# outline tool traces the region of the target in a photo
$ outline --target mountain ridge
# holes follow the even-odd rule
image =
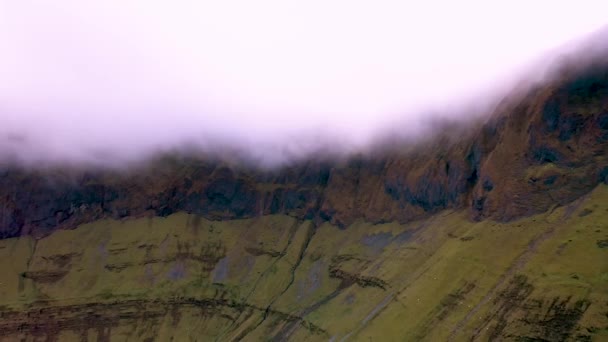
[[[565,72],[554,81],[537,86],[525,95],[500,104],[484,123],[471,130],[468,136],[452,141],[440,135],[417,147],[407,147],[403,153],[396,144],[388,151],[379,150],[378,156],[351,157],[342,161],[333,159],[305,161],[273,171],[230,166],[218,161],[209,161],[188,157],[162,157],[130,172],[89,170],[78,172],[57,170],[49,172],[7,167],[0,178],[0,239],[25,235],[44,236],[56,229],[69,228],[98,219],[148,215],[163,216],[182,211],[213,219],[237,219],[284,213],[300,219],[311,219],[344,227],[360,219],[374,224],[396,220],[403,223],[426,217],[441,210],[467,208],[473,220],[486,218],[505,221],[542,212],[557,204],[566,204],[588,192],[601,182],[608,182],[608,66],[597,62],[574,72]]]
[[[333,156],[329,153],[271,170],[212,156],[168,154],[126,169],[74,167],[2,167],[0,176],[0,341],[269,341],[366,341],[379,339],[389,341],[605,341],[608,335],[608,68],[601,64],[566,70],[549,81],[505,99],[488,116],[470,126],[445,124],[436,136],[404,146],[388,139],[376,155]]]

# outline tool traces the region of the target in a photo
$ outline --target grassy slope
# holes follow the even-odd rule
[[[547,213],[505,224],[488,221],[470,223],[463,213],[446,211],[427,220],[406,225],[357,223],[342,231],[328,224],[319,227],[284,216],[267,216],[256,219],[213,222],[181,213],[169,217],[118,221],[102,220],[35,241],[28,237],[0,241],[0,309],[5,315],[1,323],[9,324],[15,312],[31,312],[30,321],[45,307],[64,308],[50,321],[57,322],[64,317],[87,316],[79,304],[112,303],[110,309],[93,309],[100,315],[114,318],[113,324],[90,326],[64,323],[54,336],[60,340],[80,340],[83,335],[95,341],[110,336],[112,341],[156,339],[161,340],[267,340],[273,337],[297,340],[374,340],[391,341],[414,340],[521,340],[527,338],[608,340],[608,249],[600,242],[608,239],[608,187],[603,185],[581,200]],[[0,340],[37,335],[32,330],[12,331],[0,329]]]

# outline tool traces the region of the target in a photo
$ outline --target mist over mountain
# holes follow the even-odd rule
[[[0,73],[4,81],[0,88],[0,154],[29,164],[90,162],[108,166],[147,158],[157,153],[195,147],[208,153],[216,153],[219,147],[242,151],[247,157],[267,166],[302,158],[322,149],[340,154],[363,151],[389,135],[411,141],[435,132],[428,121],[468,121],[487,115],[500,100],[523,85],[545,79],[547,70],[604,24],[605,4],[593,1],[573,7],[567,3],[514,1],[496,6],[477,1],[407,4],[396,1],[381,1],[373,4],[359,1],[263,1],[253,4],[247,1],[205,2],[181,1],[171,4],[155,1],[86,3],[66,0],[51,2],[1,2],[0,7]],[[593,46],[605,46],[601,39],[594,40]]]
[[[210,1],[0,1],[0,342],[7,341],[331,341],[608,341],[608,33],[604,1],[571,2],[393,1],[242,0]]]

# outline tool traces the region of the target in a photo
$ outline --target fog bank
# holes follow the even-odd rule
[[[429,118],[437,116],[455,120],[468,120],[486,110],[522,78],[541,79],[545,68],[577,42],[607,24],[608,3],[604,1],[443,1],[274,0],[168,1],[0,0],[0,160],[13,158],[26,163],[60,162],[94,162],[109,164],[143,158],[159,151],[193,145],[211,152],[219,146],[232,146],[267,164],[279,163],[331,146],[335,151],[350,152],[362,149],[386,132],[412,138],[433,133],[423,129]]]

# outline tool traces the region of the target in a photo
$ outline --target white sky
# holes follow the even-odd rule
[[[240,147],[284,146],[309,137],[307,132],[318,132],[322,141],[363,142],[393,121],[414,128],[429,112],[422,110],[480,96],[509,82],[525,66],[549,50],[586,35],[608,24],[608,1],[514,0],[507,1],[305,0],[52,0],[0,0],[0,153],[3,145],[18,149],[25,157],[82,158],[93,151],[110,150],[125,156],[146,153],[157,147],[168,147],[192,137],[207,137],[210,141],[228,140]],[[26,136],[24,141],[14,136]]]

